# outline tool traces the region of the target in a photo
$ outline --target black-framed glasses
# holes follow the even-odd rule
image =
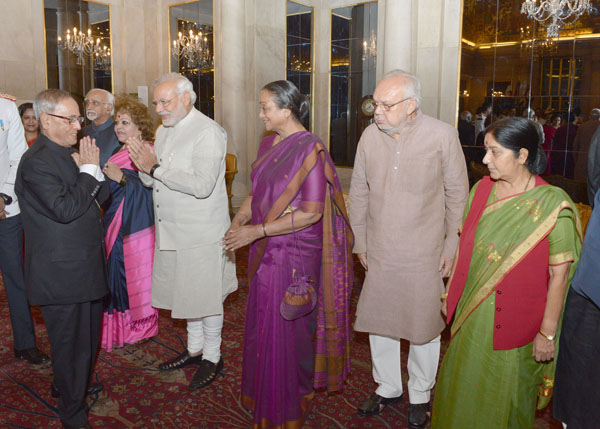
[[[170,104],[172,100],[173,100],[179,96],[177,95],[175,95],[175,96],[169,99],[165,99],[153,100],[152,103],[156,108],[157,105],[161,105],[163,108]]]
[[[376,102],[372,102],[376,109],[378,106],[382,110],[386,112],[390,110],[391,108],[408,100],[414,97],[407,97],[395,103],[391,104],[382,103]]]
[[[83,124],[84,120],[85,120],[84,117],[80,116],[79,117],[75,116],[68,117],[60,115],[53,114],[51,113],[47,113],[48,115],[67,120],[70,124],[75,124],[73,123],[79,122],[79,124]]]

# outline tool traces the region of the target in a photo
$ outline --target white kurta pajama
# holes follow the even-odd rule
[[[422,387],[420,391],[413,391],[409,380],[409,391],[412,403],[427,402],[437,369],[439,349],[439,336],[445,325],[442,317],[440,296],[444,289],[439,267],[441,255],[452,261],[458,242],[458,231],[468,193],[466,165],[456,130],[447,124],[419,112],[416,117],[401,128],[399,138],[395,139],[382,132],[373,123],[364,131],[358,146],[350,191],[349,214],[355,237],[354,253],[367,253],[368,269],[358,305],[354,330],[368,332],[375,338],[371,338],[372,357],[374,361],[374,377],[380,385],[377,393],[385,397],[399,396],[403,391],[398,371],[390,366],[400,367],[400,338],[411,341],[411,352],[420,345],[429,351],[429,362],[415,362],[423,352],[409,356],[409,373],[413,385]],[[428,367],[423,377],[411,372],[411,367]],[[382,374],[394,374],[395,380],[383,380]],[[382,337],[398,341],[397,347],[386,342]],[[375,350],[380,344],[383,349]]]
[[[157,131],[154,149],[160,166],[154,172],[155,179],[145,174],[139,174],[142,182],[153,189],[156,236],[156,246],[154,258],[152,305],[158,308],[170,309],[174,318],[196,319],[223,314],[223,302],[227,295],[237,289],[234,256],[232,252],[225,252],[221,240],[230,225],[225,179],[226,132],[218,124],[193,108],[189,114],[173,127],[160,127]]]

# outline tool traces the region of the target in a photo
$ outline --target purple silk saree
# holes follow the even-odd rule
[[[297,132],[273,146],[274,135],[266,137],[261,143],[251,176],[252,184],[252,224],[270,222],[295,210],[324,214],[319,222],[295,233],[261,239],[251,245],[249,267],[250,286],[246,317],[242,379],[242,403],[253,412],[254,428],[292,428],[301,427],[314,395],[314,388],[327,387],[329,391],[341,390],[350,368],[349,351],[349,301],[353,279],[351,249],[353,238],[348,222],[340,185],[331,159],[319,138],[308,132]],[[280,304],[285,291],[292,281],[293,269],[299,275],[309,275],[314,281],[318,296],[317,307],[310,314],[292,321],[285,320],[280,313]]]
[[[126,177],[126,186],[122,187],[114,181],[110,181],[111,203],[104,216],[106,252],[110,294],[105,298],[103,320],[101,347],[110,351],[115,347],[121,347],[125,344],[133,344],[143,339],[152,337],[158,333],[158,311],[151,306],[152,273],[155,239],[153,206],[151,189],[144,187],[139,179],[138,173],[130,160],[128,149],[123,149],[115,154],[109,159],[121,168]]]

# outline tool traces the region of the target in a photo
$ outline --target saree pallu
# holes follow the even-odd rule
[[[352,284],[351,233],[339,182],[331,159],[320,140],[310,132],[297,132],[273,146],[274,136],[263,138],[251,175],[252,185],[252,225],[272,221],[297,209],[313,213],[323,213],[322,220],[296,233],[264,238],[252,244],[249,259],[249,278],[250,286],[246,316],[242,378],[242,404],[253,412],[254,428],[300,428],[312,402],[315,388],[326,387],[330,391],[341,390],[350,368],[349,351],[349,301]],[[309,314],[292,321],[284,320],[280,313],[281,299],[292,281],[293,269],[298,276],[307,275],[313,280],[318,297],[316,308]]]
[[[105,299],[104,308],[101,347],[111,352],[114,346],[121,347],[125,344],[131,344],[158,334],[158,311],[151,306],[152,273],[155,239],[152,191],[143,186],[130,160],[128,149],[123,149],[112,156],[110,160],[120,167],[126,179],[126,187],[110,180],[111,203],[104,215],[106,254],[110,294]]]
[[[455,311],[451,341],[442,363],[436,389],[432,418],[432,428],[464,428],[469,427],[502,428],[530,428],[533,424],[537,398],[540,407],[549,403],[554,374],[555,360],[545,363],[537,363],[533,356],[533,337],[520,346],[501,350],[494,347],[494,336],[499,327],[494,320],[497,312],[496,295],[504,280],[530,269],[532,263],[546,267],[550,264],[558,264],[571,261],[569,280],[573,274],[581,251],[581,226],[574,204],[562,190],[548,185],[536,177],[536,187],[529,191],[496,201],[494,187],[485,196],[484,204],[479,212],[474,197],[477,187],[491,179],[485,178],[471,191],[465,213],[473,210],[475,214],[475,231],[467,227],[473,219],[466,218],[461,237],[457,267],[450,281],[450,291],[461,286],[460,281],[454,282],[461,270],[461,264],[467,264],[468,273]],[[547,260],[533,260],[527,256],[533,254],[538,247],[546,245]],[[449,300],[449,315],[453,305]]]

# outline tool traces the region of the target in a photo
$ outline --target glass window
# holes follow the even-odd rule
[[[287,49],[286,72],[286,79],[290,81],[296,85],[301,93],[307,96],[311,102],[311,114],[309,117],[308,123],[304,124],[307,129],[310,129],[312,112],[312,77],[313,73],[312,48],[312,38],[313,8],[288,0],[287,7],[286,45]]]
[[[170,60],[171,72],[178,72],[187,77],[192,83],[197,96],[195,107],[207,116],[214,118],[214,80],[213,5],[212,0],[200,0],[169,7],[169,18],[170,50],[171,56]]]
[[[331,81],[330,104],[330,152],[335,164],[343,166],[353,166],[358,141],[363,131],[372,120],[372,113],[362,109],[363,103],[371,100],[376,84],[376,70],[377,2],[370,2],[347,7],[332,9],[331,16],[331,26],[330,77]]]
[[[93,87],[105,89],[112,92],[110,11],[108,5],[80,0],[44,0],[44,13],[46,44],[47,83],[48,88],[58,88],[70,92],[78,101],[82,101],[86,93]]]
[[[583,197],[587,175],[586,164],[591,130],[598,126],[598,120],[592,114],[592,109],[600,107],[600,64],[595,58],[600,36],[600,16],[584,15],[573,25],[562,28],[558,38],[548,39],[546,27],[520,13],[522,0],[497,0],[489,1],[465,0],[463,11],[459,107],[459,112],[470,111],[476,119],[478,110],[490,104],[492,111],[485,119],[486,125],[495,120],[508,116],[526,116],[531,108],[535,113],[533,117],[544,129],[544,147],[549,162],[545,174],[549,181],[567,188],[565,179],[574,181],[569,186],[580,191],[567,190],[576,201],[587,201]],[[467,158],[481,163],[482,150],[477,150],[483,139],[477,139],[469,144],[463,144]]]

